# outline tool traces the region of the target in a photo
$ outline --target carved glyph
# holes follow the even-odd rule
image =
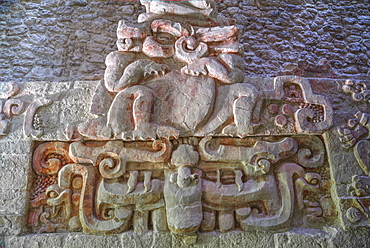
[[[363,173],[352,175],[352,180],[347,186],[347,193],[351,196],[348,197],[346,207],[348,207],[346,213],[346,218],[354,224],[359,224],[363,221],[370,219],[370,139],[370,114],[365,112],[358,111],[354,116],[354,118],[347,120],[346,125],[337,128],[339,139],[342,144],[342,146],[352,152],[357,162]],[[369,92],[367,84],[363,82],[354,82],[351,80],[347,80],[342,87],[343,92],[351,95],[353,101],[362,103],[365,107],[365,111],[369,109]]]
[[[353,100],[356,101],[362,101],[370,103],[370,91],[365,83],[355,82],[354,82],[351,80],[347,80],[343,86],[342,88],[345,93],[351,94]]]

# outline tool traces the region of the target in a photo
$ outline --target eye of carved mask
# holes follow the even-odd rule
[[[168,33],[160,32],[162,33],[157,33],[155,36],[156,41],[161,44],[166,45],[173,45],[175,41],[175,40],[174,36]]]

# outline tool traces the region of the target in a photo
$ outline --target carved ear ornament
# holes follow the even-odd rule
[[[142,43],[141,41],[137,41],[133,39],[129,38],[121,38],[123,39],[118,39],[116,43],[119,51],[126,51],[137,52],[141,52],[142,50]]]
[[[46,98],[37,98],[28,106],[26,112],[23,125],[24,133],[26,136],[39,137],[43,135],[43,129],[41,128],[36,129],[34,125],[34,121],[36,113],[38,109],[38,108],[52,104],[52,101]]]
[[[295,128],[298,133],[308,134],[321,133],[327,130],[333,123],[333,111],[328,100],[324,96],[313,94],[309,81],[307,79],[295,76],[280,76],[275,78],[274,83],[274,91],[264,91],[266,99],[282,100],[293,103],[297,103],[301,102],[302,106],[298,110],[294,112]]]

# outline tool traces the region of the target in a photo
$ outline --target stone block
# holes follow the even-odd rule
[[[115,235],[104,236],[94,235],[88,235],[79,233],[73,234],[75,233],[72,233],[65,236],[63,243],[63,247],[75,248],[86,247],[95,247],[99,248],[112,247],[120,247],[123,245],[119,237]]]
[[[69,247],[62,244],[64,244],[65,234],[28,234],[30,235],[18,236],[5,236],[5,247],[9,247],[30,248],[47,247],[54,248],[65,247]]]
[[[328,247],[327,241],[330,235],[322,231],[306,229],[296,229],[289,232],[284,233],[280,233],[274,234],[274,242],[276,248],[292,248],[294,247],[299,248],[303,248],[310,247],[315,248]]]
[[[218,247],[244,247],[248,248],[259,247],[274,247],[274,241],[273,234],[265,232],[241,232],[235,231],[225,234],[223,234],[220,238],[220,246]]]

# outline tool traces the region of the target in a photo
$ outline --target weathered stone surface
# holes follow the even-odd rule
[[[278,234],[274,234],[274,243],[279,245],[276,247],[282,247],[280,248],[289,247],[313,247],[317,248],[322,247],[329,247],[328,242],[328,234],[324,232],[315,230],[307,229],[297,229],[292,231],[284,233]]]
[[[42,80],[82,78],[102,81],[79,81],[62,83],[36,82],[0,84],[0,228],[6,247],[79,247],[83,246],[106,247],[228,247],[338,247],[343,245],[364,247],[368,244],[370,219],[370,125],[367,38],[368,12],[363,5],[339,2],[334,6],[328,3],[313,5],[299,1],[266,2],[262,1],[249,2],[227,1],[218,3],[221,14],[237,18],[230,22],[216,12],[213,1],[142,1],[143,7],[136,3],[103,3],[77,0],[62,6],[57,1],[6,3],[1,9],[9,18],[0,20],[6,26],[3,59],[9,60],[2,71],[6,77]],[[257,75],[280,75],[273,78],[250,77]],[[140,12],[137,24],[130,16]],[[240,36],[237,31],[244,26],[246,31]],[[107,55],[105,73],[102,60]],[[118,39],[115,49],[115,28]]]
[[[5,239],[5,243],[6,247],[34,247],[38,247],[41,245],[47,247],[62,247],[63,245],[63,240],[65,235],[61,234],[48,234],[46,235],[27,235],[19,237],[14,236],[9,238]]]
[[[235,247],[246,247],[250,248],[255,247],[273,247],[274,245],[274,240],[272,234],[263,232],[253,232],[249,233],[241,232],[232,232],[228,238],[224,239],[221,235],[220,240],[220,246],[218,247],[228,247],[226,246]]]

